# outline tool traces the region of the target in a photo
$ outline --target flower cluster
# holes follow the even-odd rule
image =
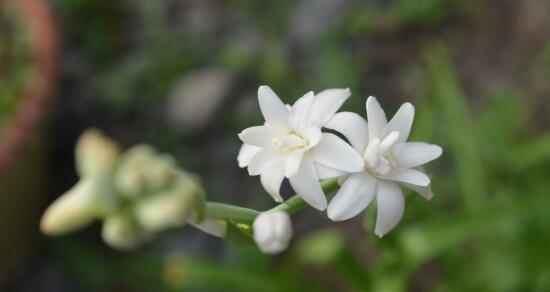
[[[244,143],[238,155],[239,166],[247,168],[250,175],[259,175],[262,185],[276,202],[284,202],[280,192],[282,182],[286,177],[298,196],[266,212],[221,203],[207,202],[199,179],[179,168],[171,156],[158,153],[148,145],[137,145],[122,153],[116,143],[94,130],[84,132],[76,147],[76,163],[80,179],[75,186],[59,198],[45,211],[41,223],[42,232],[51,235],[59,235],[82,228],[98,219],[103,221],[102,236],[107,243],[118,249],[130,249],[164,230],[189,224],[207,233],[237,243],[256,243],[261,251],[272,254],[284,251],[289,245],[292,235],[292,225],[289,215],[307,204],[319,210],[327,210],[328,217],[335,221],[350,219],[363,211],[375,198],[377,207],[375,234],[381,237],[396,226],[404,213],[404,197],[399,185],[413,189],[427,199],[433,197],[428,176],[418,168],[443,154],[440,146],[418,142],[407,142],[414,117],[414,106],[405,102],[390,121],[374,97],[367,98],[366,107],[368,121],[353,112],[337,112],[351,94],[350,89],[329,89],[318,93],[308,92],[292,105],[285,105],[268,86],[261,86],[258,90],[259,105],[266,124],[245,129],[238,135]],[[337,181],[341,185],[329,203],[322,186],[328,191],[338,187]]]
[[[171,156],[157,153],[154,149],[146,145],[136,146],[121,154],[117,145],[97,131],[91,130],[83,134],[76,147],[76,163],[81,179],[75,186],[51,205],[46,211],[42,219],[41,228],[45,233],[52,235],[62,234],[82,228],[96,219],[103,220],[102,234],[105,241],[113,247],[124,249],[132,248],[151,237],[156,233],[172,227],[181,226],[188,222],[202,226],[201,219],[204,201],[204,191],[195,177],[176,167],[176,163]]]
[[[437,158],[443,153],[440,146],[418,142],[407,142],[414,116],[414,107],[409,103],[403,104],[389,123],[385,114],[375,97],[368,97],[366,104],[368,122],[359,115],[351,112],[336,112],[351,94],[349,89],[329,89],[316,94],[309,92],[300,98],[292,105],[285,105],[275,93],[267,86],[261,86],[258,91],[259,106],[265,119],[265,125],[245,129],[239,135],[243,145],[238,156],[239,167],[247,167],[249,175],[260,175],[262,185],[275,201],[282,202],[280,189],[283,179],[287,178],[295,191],[311,206],[320,210],[328,209],[328,217],[335,221],[345,220],[355,216],[365,209],[376,196],[377,214],[375,233],[381,237],[395,227],[400,220],[404,210],[404,198],[398,184],[413,189],[427,199],[431,199],[430,180],[418,167]],[[329,178],[339,178],[342,186],[328,205],[319,181]],[[335,134],[321,131],[324,128],[336,131],[346,138],[347,142]]]

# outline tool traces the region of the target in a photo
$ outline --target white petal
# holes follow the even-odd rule
[[[339,177],[345,175],[346,173],[317,163],[315,165],[319,179],[322,180],[326,179]]]
[[[336,112],[349,97],[351,95],[351,91],[348,89],[327,89],[317,94],[314,101],[313,110],[311,114],[311,119],[312,123],[318,126],[322,126],[330,119],[331,119]]]
[[[314,92],[310,91],[296,101],[292,108],[289,119],[289,125],[292,129],[301,133],[306,133],[310,123],[310,115],[314,102]]]
[[[239,153],[237,159],[239,167],[243,168],[248,166],[253,158],[262,148],[246,144],[243,144],[239,151]]]
[[[416,169],[397,169],[384,178],[394,181],[406,183],[418,186],[425,187],[430,184],[430,180],[428,176],[422,172]]]
[[[378,180],[377,191],[377,216],[375,228],[375,234],[381,237],[393,229],[401,219],[404,212],[404,197],[398,185],[394,183]]]
[[[378,102],[375,97],[371,96],[367,99],[366,106],[368,125],[369,142],[376,138],[382,138],[383,131],[387,123],[387,119],[385,113]]]
[[[306,154],[302,160],[300,167],[294,176],[289,177],[290,183],[295,192],[307,203],[318,210],[325,210],[327,206],[327,201],[318,179],[314,163],[309,154]]]
[[[269,86],[264,85],[259,87],[258,92],[258,98],[261,111],[264,118],[269,125],[280,127],[286,127],[289,115],[289,111],[284,104],[280,99],[273,91]]]
[[[248,167],[248,171],[250,176],[258,175],[282,161],[282,158],[278,152],[270,149],[264,149],[257,153],[251,161]]]
[[[286,157],[285,164],[284,163],[285,177],[288,177],[287,178],[294,175],[297,172],[302,160],[302,156],[304,155],[304,151],[295,151]]]
[[[376,189],[376,179],[373,177],[365,173],[356,173],[358,174],[351,175],[344,183],[330,203],[327,212],[330,219],[334,221],[340,221],[349,219],[355,216],[364,210],[374,198]]]
[[[282,129],[270,126],[265,125],[263,126],[258,126],[250,127],[244,130],[238,135],[241,140],[246,144],[247,144],[264,148],[269,148],[274,147],[273,140],[274,138],[282,136],[286,134]]]
[[[401,168],[411,168],[419,166],[429,162],[441,156],[442,152],[442,148],[436,145],[419,142],[409,142],[396,145],[393,150],[393,154],[397,165]]]
[[[411,129],[414,117],[415,110],[412,104],[407,102],[402,105],[391,120],[388,123],[384,131],[384,134],[388,134],[394,131],[399,132],[399,140],[397,141],[403,142],[407,140],[409,136]]]
[[[317,127],[310,127],[307,131],[306,133],[307,139],[309,143],[305,150],[311,149],[311,148],[315,146],[321,141],[323,132],[322,133],[321,128]]]
[[[282,202],[283,200],[280,194],[280,189],[282,182],[284,178],[284,168],[280,165],[276,165],[261,173],[261,183],[264,188],[271,196],[276,202]]]
[[[355,113],[351,112],[341,112],[336,114],[326,123],[325,127],[336,131],[342,134],[351,144],[359,153],[364,153],[368,142],[368,126],[366,121],[362,117]]]
[[[358,172],[363,170],[364,164],[362,157],[358,152],[340,138],[332,133],[323,133],[323,137],[317,146],[312,151],[313,157],[316,162],[335,169],[348,172]]]
[[[402,185],[413,190],[418,193],[424,198],[427,200],[431,200],[433,197],[433,193],[430,186],[424,187],[422,187],[406,183],[401,182]]]

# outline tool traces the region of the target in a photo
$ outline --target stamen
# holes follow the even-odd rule
[[[393,131],[388,135],[384,138],[380,144],[380,154],[381,156],[385,156],[388,152],[396,143],[399,138],[399,134],[397,131]]]
[[[378,165],[379,151],[380,143],[380,139],[376,138],[374,140],[369,143],[365,151],[364,158],[367,165],[368,166],[372,168],[376,167],[377,163]]]

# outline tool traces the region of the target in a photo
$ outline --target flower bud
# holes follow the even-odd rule
[[[168,228],[182,226],[194,215],[201,212],[198,208],[202,206],[201,201],[204,200],[202,188],[189,176],[182,174],[178,176],[176,184],[170,190],[163,192],[151,195],[140,200],[137,203],[134,210],[139,223],[146,229],[153,232],[163,230]]]
[[[260,214],[255,220],[253,224],[253,234],[255,242],[261,251],[268,254],[275,254],[284,251],[288,246],[292,236],[292,226],[290,218],[286,212],[280,211],[269,211]]]
[[[170,155],[158,155],[152,147],[145,145],[140,145],[132,148],[123,155],[119,168],[115,176],[115,184],[117,188],[124,195],[130,198],[135,197],[147,192],[155,192],[160,191],[170,186],[177,172],[176,162]]]
[[[137,145],[128,150],[122,155],[119,166],[114,179],[114,184],[117,190],[121,192],[121,194],[131,198],[142,194],[146,188],[146,182],[145,173],[153,160],[154,150],[153,148],[147,145]]]
[[[141,243],[149,238],[149,234],[138,225],[130,216],[123,214],[116,214],[105,219],[102,231],[102,236],[104,241],[111,246],[118,249],[126,250],[134,248]]]
[[[82,134],[76,146],[75,154],[76,158],[77,169],[81,177],[88,176],[108,176],[112,171],[116,163],[120,152],[117,144],[96,130],[88,130]]]
[[[86,179],[80,181],[70,190],[57,199],[45,212],[41,220],[40,227],[43,233],[50,235],[60,235],[84,227],[93,221],[100,213],[102,208],[101,204],[98,200],[98,194],[101,190],[98,180]]]

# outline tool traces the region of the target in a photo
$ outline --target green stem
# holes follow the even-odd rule
[[[238,222],[247,223],[252,223],[256,217],[260,212],[252,209],[226,204],[222,203],[206,202],[205,211],[205,217],[212,219],[233,220]],[[295,195],[284,202],[273,208],[267,211],[282,211],[293,214],[307,206],[307,204],[299,195]],[[335,179],[322,182],[322,188],[328,198],[339,186],[336,179]]]
[[[210,202],[206,202],[205,211],[205,217],[208,218],[213,219],[234,220],[239,222],[252,223],[256,217],[260,213],[257,211],[252,209],[221,203]]]

